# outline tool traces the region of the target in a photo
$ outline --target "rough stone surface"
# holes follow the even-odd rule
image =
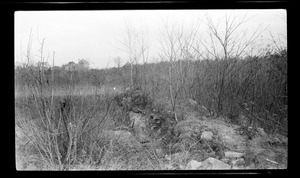
[[[146,123],[144,122],[146,122],[144,117],[142,117],[142,115],[138,113],[130,112],[129,115],[131,123],[134,128],[146,127]]]
[[[165,159],[169,161],[171,160],[171,155],[165,155]]]
[[[258,133],[263,137],[267,136],[266,135],[266,134],[263,129],[264,128],[257,128]]]
[[[130,120],[132,124],[130,125],[132,126],[134,130],[135,136],[139,142],[144,143],[149,142],[150,140],[149,136],[146,130],[147,130],[147,126],[146,119],[142,114],[134,113],[135,112],[130,112],[129,114]]]
[[[233,160],[231,163],[232,165],[236,167],[240,167],[243,166],[244,162],[244,159],[242,158],[238,158],[240,159]]]
[[[266,149],[267,150],[262,150],[259,154],[260,156],[270,158],[272,159],[276,157],[276,155],[272,150]]]
[[[189,170],[207,170],[211,169],[216,170],[220,170],[231,169],[231,166],[217,159],[211,157],[209,158],[208,158],[204,161],[203,162],[199,162],[194,160],[192,160],[187,164],[186,169]]]
[[[202,126],[200,120],[194,119],[188,119],[180,122],[174,127],[174,131],[175,135],[186,134],[190,136],[191,136],[192,133],[199,134],[200,134],[203,127]]]
[[[242,168],[235,166],[233,166],[232,169],[237,170],[238,169],[242,169]]]
[[[35,165],[31,164],[30,164],[24,169],[27,170],[38,170],[38,169]]]
[[[196,101],[191,98],[190,97],[189,102],[192,106],[196,106],[198,103]]]
[[[171,155],[171,159],[175,161],[176,160],[182,160],[188,157],[189,156],[189,152],[187,151],[181,151],[183,152],[179,152]]]
[[[219,170],[230,169],[231,167],[231,166],[217,159],[211,157],[209,158],[208,158],[204,161],[203,161],[201,166],[197,169],[203,169],[205,170],[210,169]]]
[[[160,148],[156,149],[155,150],[156,155],[160,158],[164,157],[163,150]]]
[[[22,129],[16,126],[15,129],[15,133],[16,139],[19,143],[20,144],[22,145],[27,143],[31,140],[29,140],[22,131]],[[32,137],[32,135],[27,135],[30,137]]]
[[[202,164],[202,162],[199,162],[195,160],[191,160],[187,165],[185,169],[188,170],[197,170]]]
[[[212,140],[213,134],[213,133],[209,131],[204,131],[206,132],[202,132],[201,139],[210,140]]]
[[[278,134],[277,135],[276,133],[275,138],[277,138],[278,141],[282,143],[283,141],[283,143],[287,143],[288,142],[288,138],[285,136]]]
[[[228,164],[230,161],[230,159],[228,158],[224,158],[219,161],[221,161]]]
[[[230,151],[226,151],[225,153],[225,157],[230,158],[238,158],[243,156],[245,154],[243,153],[236,152]]]

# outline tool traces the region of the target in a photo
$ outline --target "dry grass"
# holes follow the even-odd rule
[[[167,145],[157,140],[157,143],[152,142],[143,145],[136,141],[133,135],[127,130],[121,130],[117,127],[126,125],[126,117],[124,112],[117,106],[113,99],[113,95],[83,95],[82,92],[76,92],[80,94],[67,95],[71,100],[71,115],[67,129],[62,129],[63,125],[56,126],[48,118],[43,116],[40,111],[41,107],[36,101],[24,96],[16,99],[16,157],[18,170],[129,170],[165,170],[184,169],[187,164],[190,160],[202,161],[210,156],[206,150],[211,150],[212,146],[219,147],[224,147],[240,150],[237,146],[243,146],[244,144],[233,127],[220,120],[209,120],[201,119],[184,104],[179,105],[176,111],[183,113],[182,118],[175,128],[175,132],[182,136],[171,138]],[[215,141],[210,142],[200,143],[194,135],[198,135],[205,130],[211,130],[216,136]],[[62,119],[59,115],[59,101],[64,100],[66,95],[52,97],[55,104],[53,111],[59,122],[57,123],[63,123]],[[168,108],[168,102],[157,99],[156,103]],[[69,140],[64,137],[62,131],[69,133]],[[66,157],[64,160],[60,159],[62,153]],[[268,164],[263,161],[260,162],[260,166]],[[192,136],[183,137],[188,133]],[[285,154],[279,154],[284,158]],[[278,156],[273,159],[279,160]],[[201,130],[196,131],[195,127]],[[88,115],[93,112],[92,116]],[[64,144],[68,145],[64,148]]]

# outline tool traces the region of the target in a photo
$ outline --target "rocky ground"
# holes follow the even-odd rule
[[[153,170],[188,170],[227,169],[287,169],[287,148],[288,142],[287,137],[276,134],[269,134],[260,128],[245,127],[228,123],[221,117],[213,118],[204,113],[194,106],[198,103],[188,102],[182,105],[187,108],[184,117],[179,118],[170,112],[167,108],[156,104],[145,95],[142,91],[137,90],[119,95],[114,99],[117,103],[128,115],[128,122],[125,126],[104,131],[99,137],[110,142],[118,145],[117,151],[111,150],[106,152],[108,156],[102,164],[94,165],[87,164],[77,165],[69,169],[84,170],[88,169],[97,170],[136,170],[140,169]],[[16,154],[17,170],[32,170],[41,169],[33,162],[29,162],[27,158],[31,155],[25,155],[18,152]],[[16,150],[20,150],[18,145],[24,145],[28,143],[21,130],[16,126]],[[120,148],[126,149],[126,153],[123,153]]]

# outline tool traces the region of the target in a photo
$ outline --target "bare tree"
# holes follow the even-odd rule
[[[149,43],[149,39],[145,37],[144,31],[142,31],[140,37],[138,41],[139,49],[139,56],[141,56],[143,64],[143,72],[142,72],[143,74],[142,85],[146,87],[144,88],[148,88],[145,86],[147,85],[146,68],[146,64],[148,60],[149,54],[149,50],[150,46]]]
[[[267,29],[260,26],[249,36],[248,35],[247,30],[239,31],[243,24],[244,24],[250,20],[245,14],[242,18],[238,19],[238,16],[231,17],[226,14],[224,18],[224,22],[223,29],[219,30],[220,22],[216,24],[210,16],[206,14],[206,24],[208,28],[209,41],[203,40],[199,41],[208,53],[210,57],[211,56],[218,60],[224,59],[220,61],[217,67],[217,74],[215,83],[215,87],[218,92],[216,96],[217,106],[217,114],[221,114],[222,110],[223,110],[222,105],[224,95],[225,81],[227,76],[234,67],[237,60],[245,55],[248,49],[258,38],[262,32]],[[231,59],[230,61],[227,59]]]
[[[183,60],[190,54],[191,45],[195,39],[195,35],[198,29],[199,28],[191,28],[191,30],[184,29],[184,25],[181,25],[181,28],[176,29],[174,25],[168,26],[167,22],[164,22],[164,33],[162,33],[162,37],[163,37],[161,41],[162,53],[163,58],[167,60],[169,63],[168,71],[168,75],[166,79],[164,79],[168,84],[168,88],[170,101],[172,108],[173,113],[175,114],[175,118],[176,122],[178,122],[175,110],[179,93],[184,89],[186,84],[188,80],[185,78],[187,70],[184,70],[183,64]]]
[[[268,30],[269,34],[269,41],[271,42],[270,46],[273,46],[270,48],[275,50],[275,52],[280,53],[285,50],[287,49],[287,35],[285,34],[279,33],[277,36],[272,33],[271,30]],[[287,24],[287,20],[285,15],[282,14],[279,16],[281,20],[282,21],[286,24],[285,25]]]
[[[122,61],[121,57],[118,57],[114,58],[114,63],[116,64],[117,68],[121,68],[120,67],[122,63]]]
[[[130,73],[131,87],[135,86],[134,85],[134,63],[137,63],[138,59],[137,42],[137,34],[132,27],[131,28],[126,20],[125,26],[126,30],[126,32],[124,36],[123,41],[121,41],[124,47],[125,48],[121,50],[125,51],[128,55],[129,59],[128,58],[130,65]]]

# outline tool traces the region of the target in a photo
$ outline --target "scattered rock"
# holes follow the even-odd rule
[[[129,115],[131,123],[131,128],[132,126],[134,130],[135,136],[140,143],[145,143],[150,141],[149,135],[148,134],[146,130],[147,130],[146,118],[141,114],[132,112],[130,112]]]
[[[183,152],[178,152],[171,155],[165,155],[165,159],[169,161],[171,160],[176,161],[181,161],[185,159],[189,156],[189,152],[187,151],[181,151]]]
[[[183,165],[179,165],[179,168],[182,170],[184,170],[184,166]]]
[[[171,155],[165,155],[165,159],[169,161],[171,160]]]
[[[187,165],[185,169],[188,170],[196,170],[200,167],[202,166],[202,162],[199,162],[195,160],[191,160]]]
[[[276,133],[275,138],[277,138],[278,142],[283,143],[287,143],[288,142],[288,138],[285,136],[278,134],[277,135]]]
[[[192,160],[187,164],[186,169],[189,170],[206,170],[210,169],[219,170],[230,169],[231,167],[231,166],[217,159],[211,157],[209,158],[208,158],[204,161],[203,162],[199,162],[194,160]]]
[[[173,170],[181,170],[182,168],[181,169],[182,166],[176,163],[174,163],[172,164]]]
[[[231,170],[232,169],[241,169],[241,168],[236,166],[232,166]]]
[[[132,88],[129,87],[125,88],[125,92],[129,92],[131,89]]]
[[[15,131],[16,141],[19,142],[17,143],[22,145],[28,143],[30,140],[27,138],[33,136],[31,135],[26,135],[29,137],[26,137],[24,133],[21,128],[20,128],[16,126]]]
[[[230,151],[226,151],[225,153],[225,157],[230,158],[238,158],[243,156],[245,154],[243,153],[236,152]]]
[[[251,163],[251,164],[245,167],[245,169],[255,169],[256,167],[254,163]]]
[[[216,155],[217,157],[215,158],[220,159],[225,157],[225,154],[223,150],[219,148],[220,149],[216,149]]]
[[[19,127],[16,126],[15,129],[15,133],[18,138],[20,138],[24,137],[24,135]]]
[[[230,161],[230,159],[228,158],[224,158],[219,161],[221,161],[228,164]]]
[[[158,158],[160,158],[164,157],[163,150],[160,148],[156,149],[155,148],[155,152]]]
[[[245,163],[243,158],[241,158],[239,159],[234,160],[230,163],[235,167],[240,167],[244,165],[244,163]]]
[[[30,164],[23,170],[38,170],[38,169],[35,165],[31,164]]]
[[[188,157],[189,156],[189,152],[187,151],[182,151],[184,152],[179,152],[171,155],[172,160],[182,160]]]
[[[269,149],[264,149],[266,150],[262,150],[259,154],[261,156],[270,158],[274,158],[276,155],[273,151]]]
[[[201,139],[210,140],[212,140],[213,134],[211,131],[204,131],[206,132],[202,132]]]
[[[200,120],[194,119],[188,119],[183,121],[182,121],[177,124],[174,128],[174,134],[177,135],[184,134],[188,136],[190,136],[194,133],[196,134],[200,134],[203,127]]]
[[[173,170],[176,169],[172,166],[174,165],[169,164],[167,164],[164,166],[166,170]]]
[[[206,170],[208,169],[219,170],[230,169],[231,167],[231,166],[217,159],[211,157],[209,158],[208,158],[204,161],[203,161],[201,166],[197,169],[202,169]]]
[[[149,143],[151,141],[149,137],[147,135],[143,134],[137,134],[136,137],[139,143],[140,142],[142,144]]]
[[[212,152],[207,153],[207,156],[212,157],[216,157],[216,153],[214,151],[210,151]]]
[[[142,115],[142,114],[131,112],[129,112],[129,116],[131,123],[132,126],[135,127],[146,127],[145,119]]]
[[[191,98],[190,97],[189,102],[192,106],[197,106],[198,103],[194,100]]]
[[[263,137],[267,136],[266,135],[266,134],[263,129],[264,128],[259,128],[258,126],[257,130],[259,134]]]

